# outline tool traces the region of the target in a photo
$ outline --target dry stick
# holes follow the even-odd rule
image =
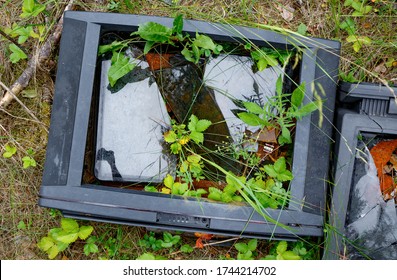
[[[235,241],[241,239],[240,237],[233,237],[235,238],[231,238],[219,241],[203,244],[203,247],[206,247],[219,244],[226,243],[231,241]],[[181,253],[183,251],[175,251],[177,252],[173,252],[169,255],[173,255]],[[199,247],[195,246],[193,248],[195,249]]]
[[[16,97],[12,91],[6,85],[0,81],[0,86],[4,88],[7,92],[8,93],[12,96],[12,98],[16,100],[25,110],[36,122],[41,124],[43,125],[46,132],[48,132],[47,128],[45,126],[33,113],[21,100],[20,102],[20,99]],[[1,110],[5,110],[1,108],[0,108]]]
[[[14,98],[16,96],[28,85],[38,65],[43,62],[50,57],[52,48],[55,45],[59,42],[63,26],[63,15],[62,15],[55,29],[55,30],[42,46],[36,54],[37,55],[32,56],[28,62],[28,66],[17,80],[5,94],[0,101],[0,109],[6,108]],[[70,0],[68,5],[65,7],[64,11],[70,10],[72,9],[74,0]]]

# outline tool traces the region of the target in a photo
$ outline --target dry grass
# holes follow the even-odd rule
[[[52,217],[50,210],[39,207],[37,202],[44,160],[50,118],[51,102],[54,87],[57,50],[55,50],[53,58],[38,69],[28,88],[36,93],[30,98],[20,96],[21,100],[41,122],[35,122],[32,118],[17,102],[13,102],[6,110],[0,112],[0,152],[3,153],[6,143],[17,147],[18,152],[10,159],[0,158],[0,259],[45,259],[46,255],[39,251],[36,244],[51,228],[59,226],[59,216]],[[347,35],[336,24],[351,14],[351,10],[341,6],[340,1],[303,1],[281,0],[277,1],[255,0],[220,0],[216,1],[204,0],[197,1],[183,0],[174,6],[156,0],[142,1],[133,1],[133,9],[129,10],[123,3],[119,8],[120,12],[166,16],[173,16],[177,13],[183,13],[186,18],[215,21],[225,21],[237,23],[264,24],[279,26],[296,30],[301,22],[307,26],[309,35],[330,39],[337,39],[343,41],[341,68],[344,72],[354,71],[357,78],[361,67],[382,78],[396,83],[397,67],[378,67],[391,59],[397,59],[397,40],[395,32],[397,25],[396,15],[391,8],[383,10],[381,14],[372,13],[362,18],[355,18],[358,33],[373,38],[374,44],[364,46],[361,52],[355,53],[349,44],[344,41]],[[90,222],[84,222],[95,227],[94,235],[101,238],[100,248],[101,253],[87,258],[136,258],[145,251],[136,244],[147,230],[141,228]],[[32,21],[19,18],[21,11],[21,1],[2,1],[0,3],[0,28],[11,27],[14,22],[24,25],[46,22],[49,27],[56,23],[65,5],[65,1],[56,1],[48,6],[48,14],[39,16]],[[9,86],[17,79],[27,65],[25,60],[13,65],[9,60],[8,40],[0,35],[0,81]],[[221,247],[210,247],[187,254],[164,255],[178,259],[216,259],[230,252],[231,244]],[[76,1],[78,10],[108,11],[108,1]],[[66,250],[63,256],[69,259],[83,259],[87,257],[83,253],[83,243],[76,242]],[[30,147],[35,151],[34,157],[38,165],[34,168],[22,169],[22,159]],[[22,46],[31,54],[39,48],[40,42],[30,39]],[[393,6],[390,1],[379,1],[378,7]],[[265,242],[260,245],[263,252],[267,251],[269,245]],[[194,246],[194,238],[184,237],[185,241]],[[369,81],[377,80],[366,72],[365,79]],[[111,249],[117,248],[117,254],[112,253]],[[288,11],[292,13],[292,17],[288,17]]]

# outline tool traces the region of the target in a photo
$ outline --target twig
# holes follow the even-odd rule
[[[30,121],[36,123],[36,121],[31,119],[18,116],[12,114],[8,111],[4,109],[0,109],[0,112],[4,112],[3,113],[8,115],[13,118],[25,121]]]
[[[14,39],[8,35],[0,29],[0,35],[1,35],[17,46],[24,52],[26,53],[26,50]]]
[[[34,56],[31,57],[28,62],[28,66],[17,80],[5,94],[0,101],[0,108],[6,108],[10,103],[29,83],[38,65],[43,62],[50,57],[52,47],[58,43],[60,39],[63,26],[63,15],[62,15],[54,31],[50,37],[46,41]],[[65,7],[64,12],[73,8],[74,0],[70,0],[67,6]]]
[[[214,242],[203,244],[203,247],[206,247],[219,244],[226,243],[232,241],[234,241],[240,239],[240,237],[235,237],[233,238],[227,239],[215,242]],[[177,252],[173,252],[169,255],[175,255],[180,253],[183,251],[175,251]],[[192,248],[196,249],[199,247],[195,246]]]
[[[48,133],[48,131],[44,124],[36,117],[33,113],[20,99],[16,97],[12,91],[6,85],[0,81],[0,86],[4,88],[7,92],[8,93],[12,96],[12,98],[16,100],[25,110],[35,121],[43,125],[44,128],[47,133]],[[0,109],[3,110],[1,107]]]

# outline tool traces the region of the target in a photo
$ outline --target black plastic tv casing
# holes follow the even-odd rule
[[[356,148],[358,144],[359,134],[365,134],[381,136],[397,137],[397,105],[396,100],[397,92],[397,88],[390,88],[380,84],[360,83],[359,84],[342,82],[338,92],[338,98],[340,103],[336,115],[336,127],[337,131],[335,137],[336,142],[335,147],[334,180],[334,184],[331,188],[331,200],[329,220],[330,229],[327,236],[326,247],[324,251],[323,259],[339,259],[344,256],[347,243],[345,227],[350,197],[356,154]]]
[[[132,32],[137,30],[139,24],[152,21],[172,27],[173,18],[136,15],[69,11],[64,14],[64,19],[48,143],[42,183],[39,196],[39,206],[60,209],[65,216],[81,219],[188,232],[206,232],[220,235],[293,240],[300,236],[323,236],[323,229],[332,127],[339,61],[340,43],[333,41],[297,36],[289,36],[270,31],[237,26],[232,26],[184,19],[184,31],[194,36],[197,32],[208,35],[216,41],[233,42],[247,38],[257,45],[281,49],[295,49],[297,45],[303,52],[300,73],[300,83],[306,82],[305,104],[314,99],[314,87],[324,100],[323,111],[323,126],[319,127],[319,111],[298,121],[296,127],[292,169],[294,177],[290,187],[292,200],[287,209],[267,209],[267,215],[289,228],[277,226],[260,215],[251,207],[212,202],[205,199],[185,198],[90,184],[82,184],[82,178],[91,105],[93,106],[94,83],[97,64],[97,52],[101,34],[111,31],[119,31]]]

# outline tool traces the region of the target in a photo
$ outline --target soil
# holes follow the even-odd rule
[[[146,55],[146,61],[147,61],[149,65],[151,70],[154,71],[159,70],[165,68],[171,68],[170,59],[171,55],[172,56],[174,55],[167,53],[160,54],[156,53],[149,53],[147,54]]]

